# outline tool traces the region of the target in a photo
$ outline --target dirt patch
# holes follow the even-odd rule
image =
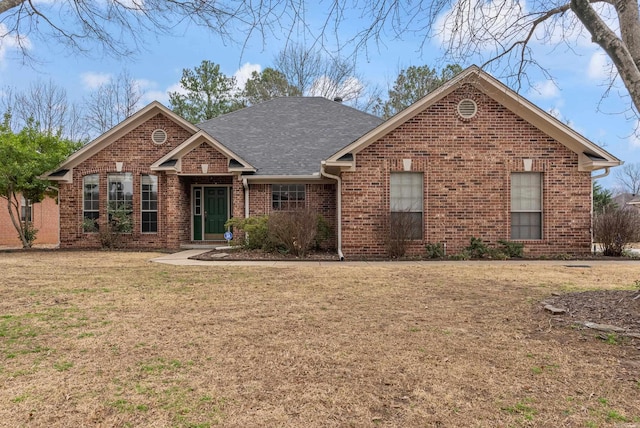
[[[625,333],[640,334],[640,290],[596,290],[564,294],[546,299],[545,302],[557,308],[565,310],[566,314],[561,314],[553,318],[556,325],[573,326],[583,326],[587,322],[602,324],[617,327]]]

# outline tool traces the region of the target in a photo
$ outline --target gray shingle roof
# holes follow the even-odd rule
[[[318,97],[284,97],[275,99],[240,110],[203,122],[197,126],[256,168],[256,175],[310,175],[320,171],[320,162],[382,123],[381,119],[334,101]]]

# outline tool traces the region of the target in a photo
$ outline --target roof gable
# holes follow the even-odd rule
[[[220,143],[204,131],[200,130],[191,137],[151,165],[151,170],[160,171],[162,170],[167,171],[181,172],[181,164],[182,158],[204,143],[210,145],[228,159],[228,168],[230,172],[236,171],[243,172],[255,172],[255,168],[238,155]]]
[[[84,146],[69,157],[54,171],[44,175],[51,179],[55,180],[60,175],[56,173],[62,170],[69,170],[98,153],[128,133],[148,120],[161,113],[182,128],[192,133],[198,132],[198,128],[174,113],[159,102],[154,101],[125,120]]]
[[[355,155],[394,130],[465,84],[469,84],[499,103],[515,114],[568,148],[579,156],[579,169],[588,171],[620,165],[620,160],[527,100],[476,66],[471,66],[446,83],[394,116],[327,158],[326,163],[330,165],[345,167],[344,159],[349,155],[354,156],[354,160],[350,163],[351,167],[355,161]]]

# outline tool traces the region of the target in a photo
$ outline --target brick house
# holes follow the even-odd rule
[[[30,220],[35,228],[38,230],[34,246],[54,246],[59,243],[58,226],[59,228],[58,213],[59,213],[57,201],[50,197],[45,197],[42,201],[31,204],[20,195],[18,195],[18,200],[21,206],[21,221]],[[14,227],[7,209],[7,200],[0,197],[0,247],[22,247],[22,244]]]
[[[583,253],[590,252],[592,172],[620,165],[621,161],[530,103],[478,68],[470,67],[446,84],[387,121],[322,98],[280,98],[215,118],[195,127],[155,101],[73,155],[48,177],[59,182],[61,247],[98,247],[97,234],[83,230],[84,218],[104,224],[112,206],[126,206],[133,220],[133,230],[125,239],[130,248],[179,248],[187,244],[221,241],[228,217],[262,215],[281,209],[311,208],[322,214],[333,227],[337,252],[344,257],[385,256],[385,243],[394,220],[408,221],[409,254],[422,254],[426,243],[444,243],[449,254],[462,250],[474,236],[492,244],[499,240],[522,241],[528,254]]]

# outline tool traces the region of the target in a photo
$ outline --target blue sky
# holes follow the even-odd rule
[[[248,77],[253,70],[259,70],[272,65],[274,56],[284,47],[285,37],[262,39],[252,38],[244,48],[239,44],[223,43],[218,36],[192,25],[178,28],[174,36],[148,35],[142,52],[135,56],[119,59],[77,55],[38,40],[32,40],[30,50],[42,63],[24,64],[9,40],[0,45],[0,88],[9,87],[22,90],[38,79],[51,80],[66,89],[69,100],[80,103],[96,86],[126,69],[132,78],[136,79],[145,93],[144,104],[156,100],[168,104],[167,91],[176,90],[183,68],[193,68],[206,59],[218,63],[225,74],[238,76],[238,80]],[[601,97],[606,88],[608,68],[606,58],[586,37],[577,35],[571,49],[560,47],[554,49],[541,45],[534,46],[536,57],[543,65],[548,67],[554,78],[553,82],[541,75],[531,74],[532,87],[522,88],[521,93],[544,110],[549,111],[581,133],[627,163],[640,162],[640,140],[632,136],[636,121],[628,119],[622,112],[627,103],[618,93],[626,93],[620,84],[601,104]],[[376,84],[386,88],[395,78],[400,69],[413,65],[426,65],[439,68],[445,64],[442,60],[442,39],[432,38],[420,48],[423,39],[405,34],[402,40],[389,40],[378,46],[370,44],[367,52],[358,52],[358,70],[368,84]],[[343,25],[345,39],[361,22],[355,18]],[[616,185],[612,176],[601,182],[610,189]],[[238,35],[237,40],[244,42],[243,35]],[[461,66],[467,66],[475,61],[469,61]]]

